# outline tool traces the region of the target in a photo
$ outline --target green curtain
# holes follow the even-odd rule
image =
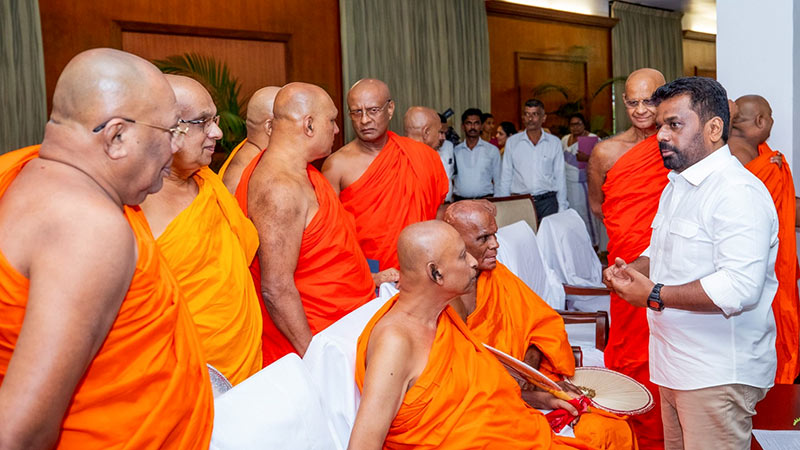
[[[46,94],[42,42],[38,0],[6,0],[0,2],[0,117],[0,154],[25,146],[40,143],[42,139],[47,118]]]
[[[612,47],[613,75],[626,77],[633,71],[640,68],[648,67],[660,70],[668,82],[682,76],[683,66],[682,31],[681,23],[682,13],[662,10],[617,1],[613,1],[611,9],[613,18],[619,18],[619,22],[612,30]],[[615,94],[615,128],[617,132],[627,129],[630,125],[622,99],[622,89],[616,89]]]
[[[487,112],[490,107],[489,41],[486,12],[483,0],[340,0],[343,85],[343,114],[345,118],[345,141],[349,142],[355,136],[347,111],[346,95],[353,83],[366,76],[387,82],[396,105],[395,113],[390,125],[392,130],[402,134],[402,117],[410,106],[428,106],[440,112],[451,107],[456,114],[454,125],[460,133],[460,115],[467,107],[478,107]]]

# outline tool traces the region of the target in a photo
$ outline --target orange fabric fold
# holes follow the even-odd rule
[[[435,219],[438,208],[444,200],[449,188],[447,176],[437,152],[424,144],[388,131],[388,142],[359,179],[341,191],[340,198],[345,208],[355,219],[358,242],[367,258],[379,261],[381,271],[398,266],[396,246],[399,233],[409,224]]]
[[[209,378],[195,328],[175,280],[155,243],[144,215],[139,208],[125,206],[124,213],[136,237],[138,258],[131,284],[105,340],[75,390],[63,421],[57,449],[208,449],[213,422],[213,401]],[[0,385],[4,377],[23,323],[29,289],[29,281],[15,270],[0,253],[0,332]],[[6,154],[0,158],[0,196],[4,193],[26,162],[38,156],[38,145]]]
[[[190,205],[173,219],[157,240],[160,249],[177,280],[196,326],[207,361],[236,385],[262,368],[262,322],[259,297],[249,272],[249,266],[259,246],[257,230],[240,209],[235,199],[227,190],[219,177],[205,166],[192,176],[199,186],[199,193]]]
[[[491,353],[473,336],[452,308],[448,306],[439,317],[436,337],[431,347],[427,365],[414,384],[406,393],[397,415],[391,425],[384,443],[384,449],[456,449],[461,450],[494,448],[511,449],[547,449],[592,448],[576,439],[560,437],[553,434],[545,417],[538,411],[529,407],[522,401],[518,385]],[[358,340],[355,378],[359,389],[363,389],[368,341],[375,324],[390,310],[397,300],[395,295],[371,319]]]
[[[494,270],[481,272],[477,282],[476,308],[467,319],[467,326],[476,339],[502,351],[522,361],[529,346],[533,345],[543,353],[539,370],[556,382],[575,374],[575,360],[566,332],[563,318],[505,266],[499,262]],[[603,449],[638,449],[636,438],[625,417],[603,412],[590,412],[582,415],[574,431],[576,438],[593,446]]]
[[[760,179],[768,189],[774,201],[779,221],[779,245],[775,267],[775,271],[779,286],[772,305],[777,328],[776,346],[778,362],[775,383],[792,384],[800,372],[800,363],[797,358],[800,347],[800,301],[797,281],[800,274],[796,252],[795,215],[795,191],[791,171],[787,162],[780,153],[771,149],[765,142],[758,146],[759,156],[744,166]],[[771,157],[780,155],[783,161],[781,165],[770,162]]]
[[[232,149],[229,155],[223,164],[220,168],[218,172],[218,176],[222,179],[228,167],[231,163],[235,156],[238,152],[244,145],[247,141],[246,137],[244,140],[240,142],[237,146]]]
[[[500,262],[494,270],[481,272],[477,282],[476,309],[467,317],[467,326],[478,340],[502,351],[519,360],[523,360],[527,350],[532,344],[541,351],[543,357],[539,370],[555,381],[574,375],[575,363],[573,352],[569,344],[562,317],[548,305],[520,279]]]
[[[306,170],[319,204],[319,209],[303,232],[299,257],[294,276],[295,284],[299,292],[312,334],[318,333],[337,320],[375,297],[375,288],[366,259],[356,241],[354,220],[344,209],[330,183],[316,168],[309,164]],[[258,302],[262,305],[263,327],[263,362],[264,366],[295,350],[291,344],[273,323],[262,302]],[[236,192],[236,197],[243,212],[247,215],[247,195],[250,177],[264,154],[263,150],[245,169]],[[250,267],[253,280],[259,292],[261,281],[259,260],[255,257]]]
[[[636,259],[650,244],[652,222],[657,210],[661,194],[668,181],[669,170],[664,167],[655,134],[629,149],[609,170],[602,188],[604,195],[603,209],[604,221],[609,238],[608,247],[608,260],[611,264],[618,257],[630,262]],[[646,308],[635,308],[612,292],[610,309],[611,325],[607,347],[604,352],[605,365],[609,368],[630,376],[649,388],[658,405],[648,413],[630,417],[639,438],[639,444],[642,449],[663,448],[663,431],[658,403],[659,399],[657,386],[650,382],[648,359],[649,329],[646,317]]]

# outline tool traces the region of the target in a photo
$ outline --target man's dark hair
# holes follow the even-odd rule
[[[483,123],[483,119],[482,118],[483,114],[481,110],[477,108],[468,108],[462,113],[461,118],[461,123],[465,122],[468,116],[476,115],[479,119],[481,121],[481,125]]]
[[[588,124],[586,119],[583,114],[579,113],[575,113],[570,115],[568,119],[568,123],[570,123],[571,122],[573,118],[578,118],[582,123],[584,127],[584,128],[588,128]]]
[[[655,91],[652,97],[653,102],[657,105],[664,101],[684,94],[689,95],[692,109],[698,116],[702,125],[714,117],[720,117],[723,123],[722,142],[728,141],[730,114],[727,93],[723,86],[715,80],[705,77],[682,77],[660,87]]]
[[[491,118],[495,117],[490,113],[486,112],[488,113],[485,113],[481,114],[481,122],[484,123],[490,118]]]
[[[540,108],[544,111],[544,105],[540,100],[536,99],[529,99],[525,102],[524,107],[527,108],[531,108],[536,107]]]
[[[510,136],[516,133],[517,131],[513,123],[506,121],[502,122],[501,122],[499,126],[503,129],[507,136]]]

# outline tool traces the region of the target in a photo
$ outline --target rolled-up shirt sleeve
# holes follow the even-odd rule
[[[765,204],[759,193],[752,186],[741,186],[727,193],[715,205],[709,205],[709,212],[706,218],[708,227],[713,244],[713,258],[716,271],[700,279],[701,286],[714,303],[728,316],[753,306],[759,301],[766,278],[767,270],[774,270],[774,256],[771,251],[772,247],[777,245],[777,240],[774,236],[773,219],[776,215],[773,204]]]

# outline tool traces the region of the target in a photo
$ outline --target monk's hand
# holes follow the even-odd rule
[[[388,282],[399,282],[399,272],[396,268],[391,268],[371,275],[373,280],[376,287],[379,288],[381,284]]]
[[[561,381],[556,383],[566,392],[574,397],[578,397],[584,394],[576,386],[569,382],[565,381]]]
[[[649,295],[655,284],[647,277],[631,267],[621,258],[616,258],[614,266],[608,268],[604,273],[604,280],[607,280],[610,288],[614,290],[617,294],[633,306],[646,307]]]
[[[531,389],[525,389],[521,391],[523,400],[532,407],[537,409],[552,410],[562,408],[568,411],[573,416],[577,416],[578,412],[576,408],[569,403],[563,400],[561,400],[549,393],[544,391]]]
[[[770,162],[774,164],[778,165],[779,168],[782,167],[783,161],[783,156],[780,152],[770,157]]]

